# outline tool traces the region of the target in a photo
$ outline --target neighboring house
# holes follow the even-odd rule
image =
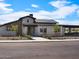
[[[30,15],[22,17],[18,20],[13,22],[8,23],[1,25],[0,26],[0,36],[10,36],[23,35],[28,35],[37,36],[41,36],[46,35],[47,36],[51,36],[55,35],[53,26],[57,23],[56,21],[47,19],[37,19],[33,17],[33,14],[30,14]]]
[[[79,36],[79,25],[57,25],[60,26],[61,30],[60,34],[61,32],[61,36]]]

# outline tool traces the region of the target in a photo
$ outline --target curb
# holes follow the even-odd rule
[[[38,42],[64,42],[75,41],[79,41],[79,39],[76,39],[72,40],[74,39],[70,40],[66,39],[68,40],[0,40],[0,43],[25,43]]]

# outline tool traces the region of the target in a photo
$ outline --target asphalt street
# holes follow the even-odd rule
[[[67,42],[69,41],[63,42],[64,41],[60,42],[32,42],[28,43],[30,42],[24,43],[0,43],[0,59],[79,59],[79,41],[71,41]]]

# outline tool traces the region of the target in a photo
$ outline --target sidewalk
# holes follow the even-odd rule
[[[79,39],[58,39],[52,40],[41,37],[32,37],[33,40],[5,40],[7,39],[3,40],[0,40],[0,43],[25,43],[38,42],[57,42],[70,41],[79,41]]]
[[[79,39],[67,39],[65,40],[0,40],[0,43],[22,43],[35,42],[56,42],[69,41],[79,41]]]
[[[40,37],[32,37],[33,40],[51,40],[46,38]]]

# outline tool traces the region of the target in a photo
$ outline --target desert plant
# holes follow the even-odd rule
[[[54,28],[54,32],[60,32],[60,28],[59,25],[56,24],[52,27]]]
[[[25,35],[26,38],[30,40],[33,40],[31,36],[29,35]]]

